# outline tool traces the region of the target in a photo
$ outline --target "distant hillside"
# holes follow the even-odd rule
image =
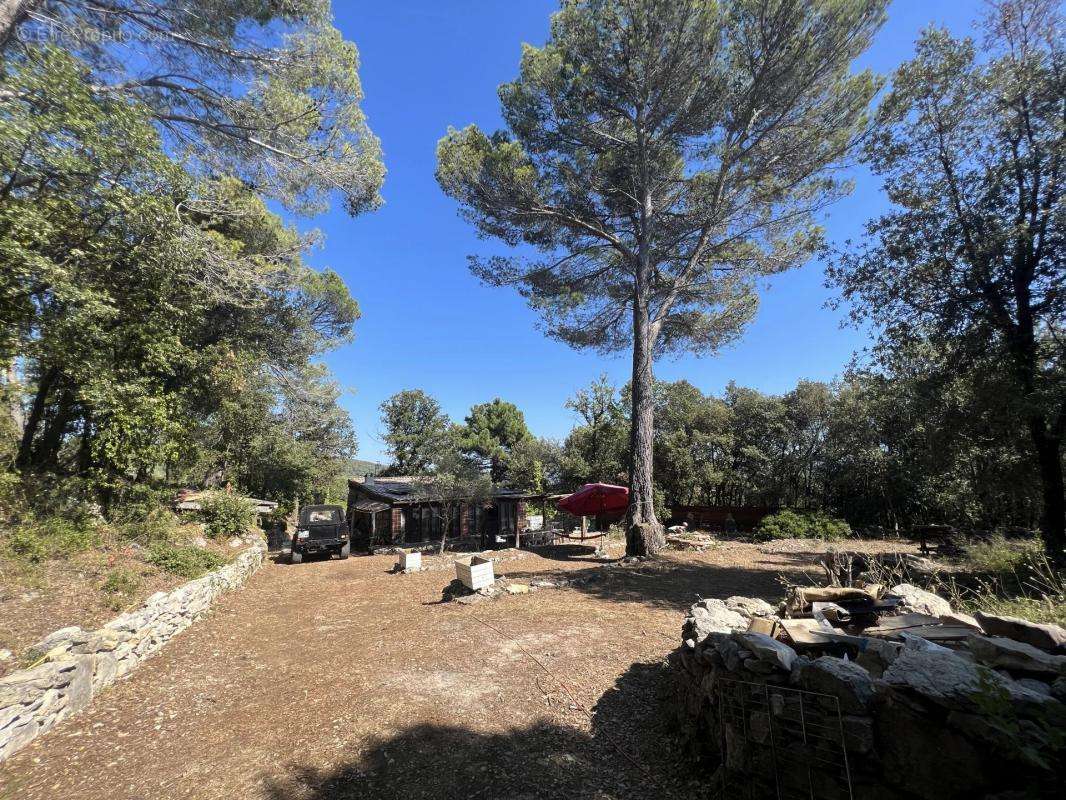
[[[360,459],[351,459],[348,465],[348,475],[352,477],[362,476],[368,474],[375,475],[381,472],[385,468],[384,464],[374,462]]]

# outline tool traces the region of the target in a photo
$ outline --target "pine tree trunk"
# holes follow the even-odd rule
[[[633,331],[634,335],[632,380],[631,446],[630,493],[627,526],[627,555],[640,556],[653,554],[665,547],[664,531],[655,514],[653,499],[654,494],[653,465],[654,410],[653,399],[654,381],[652,367],[654,338],[646,300],[639,286],[634,304]]]

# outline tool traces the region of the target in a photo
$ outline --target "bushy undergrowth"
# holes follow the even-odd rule
[[[101,586],[101,591],[108,597],[108,606],[113,610],[119,610],[133,600],[141,586],[141,578],[134,570],[123,568],[117,568],[109,573]]]
[[[963,566],[967,569],[974,569],[979,565],[987,570],[979,573],[963,572],[947,581],[942,592],[955,606],[971,612],[980,611],[993,614],[1020,617],[1034,622],[1066,625],[1066,574],[1052,565],[1040,548],[1033,549],[1027,542],[1013,548],[1022,556],[1016,557],[999,552],[1003,547],[997,548],[995,557],[984,557]],[[987,569],[994,566],[999,569]]]
[[[145,553],[145,561],[171,574],[188,579],[195,579],[206,573],[223,565],[226,560],[212,552],[197,547],[177,545],[171,542],[160,541],[152,544]]]
[[[114,487],[105,517],[101,508],[88,500],[79,481],[61,483],[49,478],[32,477],[21,481],[16,490],[4,494],[11,502],[7,524],[0,528],[0,556],[15,562],[26,576],[37,574],[43,562],[69,559],[88,551],[140,553],[141,560],[166,572],[187,579],[195,578],[226,563],[226,559],[218,554],[185,544],[180,520],[169,508],[170,491],[143,485],[125,485]],[[254,510],[245,500],[218,493],[208,498],[205,512],[212,535],[219,537],[245,532],[254,518]],[[134,598],[143,581],[136,568],[114,567],[98,587],[112,605],[121,606]]]
[[[245,534],[255,521],[255,508],[247,499],[223,492],[212,492],[204,496],[201,502],[201,516],[204,522],[207,535],[216,539],[228,538]]]
[[[992,575],[1005,575],[1016,571],[1027,563],[1040,556],[1043,550],[1040,539],[1031,539],[1009,540],[998,534],[988,540],[972,543],[965,547],[965,567],[976,573]]]
[[[121,525],[141,522],[164,511],[169,512],[169,505],[173,494],[172,490],[141,484],[133,484],[117,489],[108,511],[108,517],[114,524]]]
[[[128,521],[118,526],[117,530],[123,539],[147,546],[155,542],[173,540],[178,537],[179,520],[173,512],[165,508],[156,508],[141,518]]]
[[[754,537],[756,541],[765,541],[796,538],[817,539],[828,541],[839,541],[850,535],[851,530],[846,521],[831,517],[821,512],[798,512],[786,509],[764,518],[755,530]]]
[[[2,546],[9,556],[21,561],[36,564],[48,559],[69,557],[96,547],[100,542],[100,535],[96,524],[91,520],[68,519],[61,517],[49,517],[38,520],[28,520],[10,529],[2,541]]]

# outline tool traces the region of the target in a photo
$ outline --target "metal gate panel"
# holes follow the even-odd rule
[[[852,788],[839,701],[835,696],[782,686],[731,679],[718,679],[715,684],[715,700],[719,723],[721,763],[718,773],[720,797],[756,800],[853,800]]]

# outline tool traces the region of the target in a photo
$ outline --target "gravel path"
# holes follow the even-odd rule
[[[591,548],[569,546],[500,563],[497,572],[516,580],[578,570],[599,570],[603,578],[572,588],[543,590],[470,605],[439,602],[452,575],[443,569],[408,576],[390,574],[393,556],[362,557],[297,565],[268,564],[242,590],[220,600],[212,613],[80,713],[0,766],[0,799],[144,800],[190,798],[285,800],[449,798],[623,798],[699,796],[677,780],[680,755],[664,708],[670,691],[662,660],[676,645],[683,611],[700,596],[752,595],[775,601],[782,593],[776,575],[811,569],[804,555],[764,553],[749,545],[732,544],[703,554],[668,553],[660,562],[605,570],[590,558]]]

